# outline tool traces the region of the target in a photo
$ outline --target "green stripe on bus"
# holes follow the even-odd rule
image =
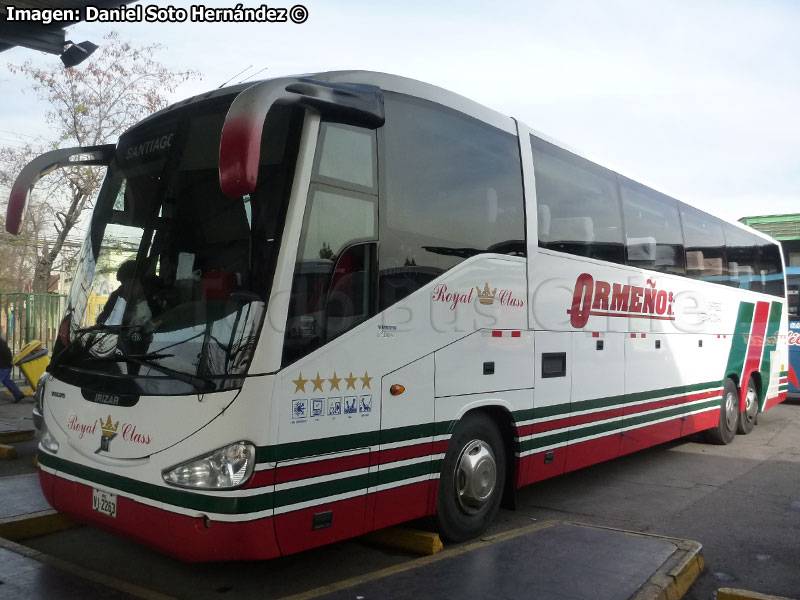
[[[746,302],[740,302],[734,333],[725,373],[724,375],[735,374],[741,379],[743,369],[746,356],[749,337],[755,307],[754,303]]]
[[[655,412],[629,415],[614,419],[606,423],[564,431],[520,442],[519,447],[521,452],[549,447],[566,442],[573,443],[578,443],[592,436],[601,436],[605,433],[610,433],[624,428],[644,426],[663,419],[677,418],[691,412],[719,407],[719,399],[713,399],[704,402],[682,405],[672,408]]]
[[[183,508],[222,514],[239,514],[272,509],[272,492],[249,496],[218,497],[150,484],[81,465],[42,452],[38,454],[40,464],[66,474],[124,493],[131,494]]]
[[[365,474],[288,489],[275,492],[275,507],[277,508],[328,497],[340,494],[361,490],[365,493],[369,483],[369,475]]]
[[[538,419],[557,416],[568,417],[571,412],[600,409],[659,398],[693,393],[699,391],[722,387],[724,381],[716,380],[683,386],[676,386],[672,387],[587,400],[542,407],[531,410],[515,411],[514,416],[517,422],[533,419]]]
[[[762,354],[761,367],[761,382],[760,405],[759,410],[763,410],[771,377],[771,353],[777,348],[777,336],[780,324],[783,306],[781,302],[773,301],[771,305]]]
[[[257,447],[256,463],[284,461],[299,458],[335,453],[384,444],[428,438],[449,433],[453,430],[455,421],[444,421],[440,422],[408,426],[377,431],[349,434],[318,439],[294,442],[273,446]]]
[[[275,492],[275,507],[278,508],[331,497],[341,494],[362,491],[365,495],[368,487],[398,482],[417,477],[430,475],[432,467],[438,472],[441,461],[426,460],[421,462],[394,468],[379,471],[372,474],[364,474],[281,490]]]

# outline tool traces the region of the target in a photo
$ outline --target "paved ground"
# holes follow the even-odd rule
[[[675,442],[525,488],[519,492],[519,508],[515,511],[502,510],[490,533],[499,533],[545,519],[581,522],[701,541],[708,568],[686,596],[693,600],[712,600],[717,587],[739,587],[800,599],[800,404],[784,404],[761,416],[753,435],[738,438],[729,447],[717,447],[685,441]],[[349,541],[278,560],[252,564],[185,565],[93,529],[81,528],[35,539],[25,543],[37,550],[69,559],[83,566],[180,597],[206,598],[235,597],[278,598],[412,560],[408,554],[369,546],[359,541]],[[19,459],[0,462],[0,477],[32,471],[32,443],[17,444]],[[0,420],[25,419],[30,414],[31,400],[13,406],[0,396]]]

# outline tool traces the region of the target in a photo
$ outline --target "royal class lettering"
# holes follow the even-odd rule
[[[501,306],[506,306],[519,308],[524,306],[524,301],[519,298],[515,298],[511,290],[501,290],[499,297]]]
[[[475,288],[471,288],[469,292],[451,292],[446,284],[439,284],[434,287],[432,298],[433,302],[441,302],[449,305],[450,310],[454,310],[458,304],[471,304],[473,301]]]
[[[439,284],[434,287],[432,295],[432,301],[446,304],[451,310],[455,310],[459,304],[470,305],[477,301],[484,305],[490,306],[498,302],[501,306],[515,308],[520,308],[524,306],[524,300],[514,295],[513,290],[503,289],[498,292],[496,287],[491,291],[486,283],[483,290],[478,286],[472,287],[468,292],[460,291],[451,291],[446,284]]]
[[[673,311],[674,293],[656,289],[656,281],[648,279],[645,286],[631,285],[594,280],[590,274],[584,273],[577,277],[574,289],[571,308],[566,311],[570,316],[571,325],[576,328],[584,328],[590,316],[642,318],[669,320],[675,320]]]
[[[151,436],[143,434],[137,431],[136,426],[128,423],[122,426],[122,436],[124,440],[133,443],[148,445],[151,443]]]
[[[125,156],[126,160],[142,157],[153,152],[167,150],[171,145],[174,134],[170,133],[170,134],[151,139],[129,147],[126,152]]]
[[[788,334],[788,343],[789,345],[793,345],[800,346],[800,333],[792,331],[791,330]]]
[[[86,434],[95,434],[98,426],[98,422],[96,418],[92,423],[83,423],[79,421],[77,415],[73,415],[68,419],[67,428],[78,433],[79,435],[79,439],[83,439]]]
[[[135,444],[149,445],[152,440],[151,435],[140,432],[135,424],[129,423],[125,423],[120,426],[118,422],[112,424],[110,416],[108,422],[104,423],[100,420],[96,419],[89,423],[85,422],[81,422],[77,415],[73,415],[68,418],[67,427],[69,430],[77,432],[80,440],[87,436],[93,436],[102,430],[102,435],[111,438],[116,437],[118,431],[121,432],[122,439]]]

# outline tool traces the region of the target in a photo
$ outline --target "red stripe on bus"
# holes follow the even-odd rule
[[[357,469],[369,467],[369,463],[370,457],[369,453],[365,452],[360,454],[324,460],[317,460],[312,462],[282,467],[278,466],[275,483],[282,483],[337,473]]]
[[[274,485],[275,481],[275,474],[276,470],[273,468],[263,470],[254,472],[249,482],[244,487],[245,489],[262,487]]]
[[[435,443],[427,442],[410,446],[381,450],[378,454],[377,464],[386,464],[398,461],[411,459],[446,452],[449,441],[444,440]]]
[[[616,418],[622,416],[624,411],[623,407],[622,407],[584,415],[570,416],[570,425],[573,426],[581,425],[597,421]]]
[[[743,373],[743,378],[740,393],[740,411],[744,410],[746,399],[746,392],[748,385],[750,374],[759,369],[764,342],[764,336],[766,331],[770,306],[769,302],[758,302],[756,306],[755,314],[748,342],[748,346]]]
[[[576,416],[569,416],[559,419],[518,427],[518,437],[524,437],[529,435],[551,431],[565,428],[571,425],[575,426],[617,417],[627,414],[636,414],[668,406],[681,404],[720,396],[721,388],[717,388],[691,394],[678,396],[674,398],[657,400],[637,405],[632,405]]]
[[[502,337],[503,334],[502,331],[492,331],[492,337]]]
[[[512,331],[511,333],[511,337],[521,337],[521,331]]]
[[[564,418],[557,419],[549,421],[522,426],[517,428],[517,437],[523,437],[534,434],[565,428],[569,426],[569,416],[565,416]]]

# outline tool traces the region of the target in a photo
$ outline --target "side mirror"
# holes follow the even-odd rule
[[[307,78],[280,78],[255,84],[238,95],[230,107],[223,126],[220,145],[219,177],[221,190],[229,197],[237,197],[252,193],[255,188],[257,181],[263,125],[270,108],[275,104],[296,104],[317,110],[330,121],[376,129],[385,122],[382,90],[376,86],[361,84],[329,83]]]
[[[98,146],[78,147],[56,150],[45,153],[34,159],[24,167],[13,184],[9,198],[6,220],[6,231],[17,236],[20,232],[26,207],[31,192],[37,182],[43,177],[56,169],[80,165],[108,166],[115,155],[115,144]]]

